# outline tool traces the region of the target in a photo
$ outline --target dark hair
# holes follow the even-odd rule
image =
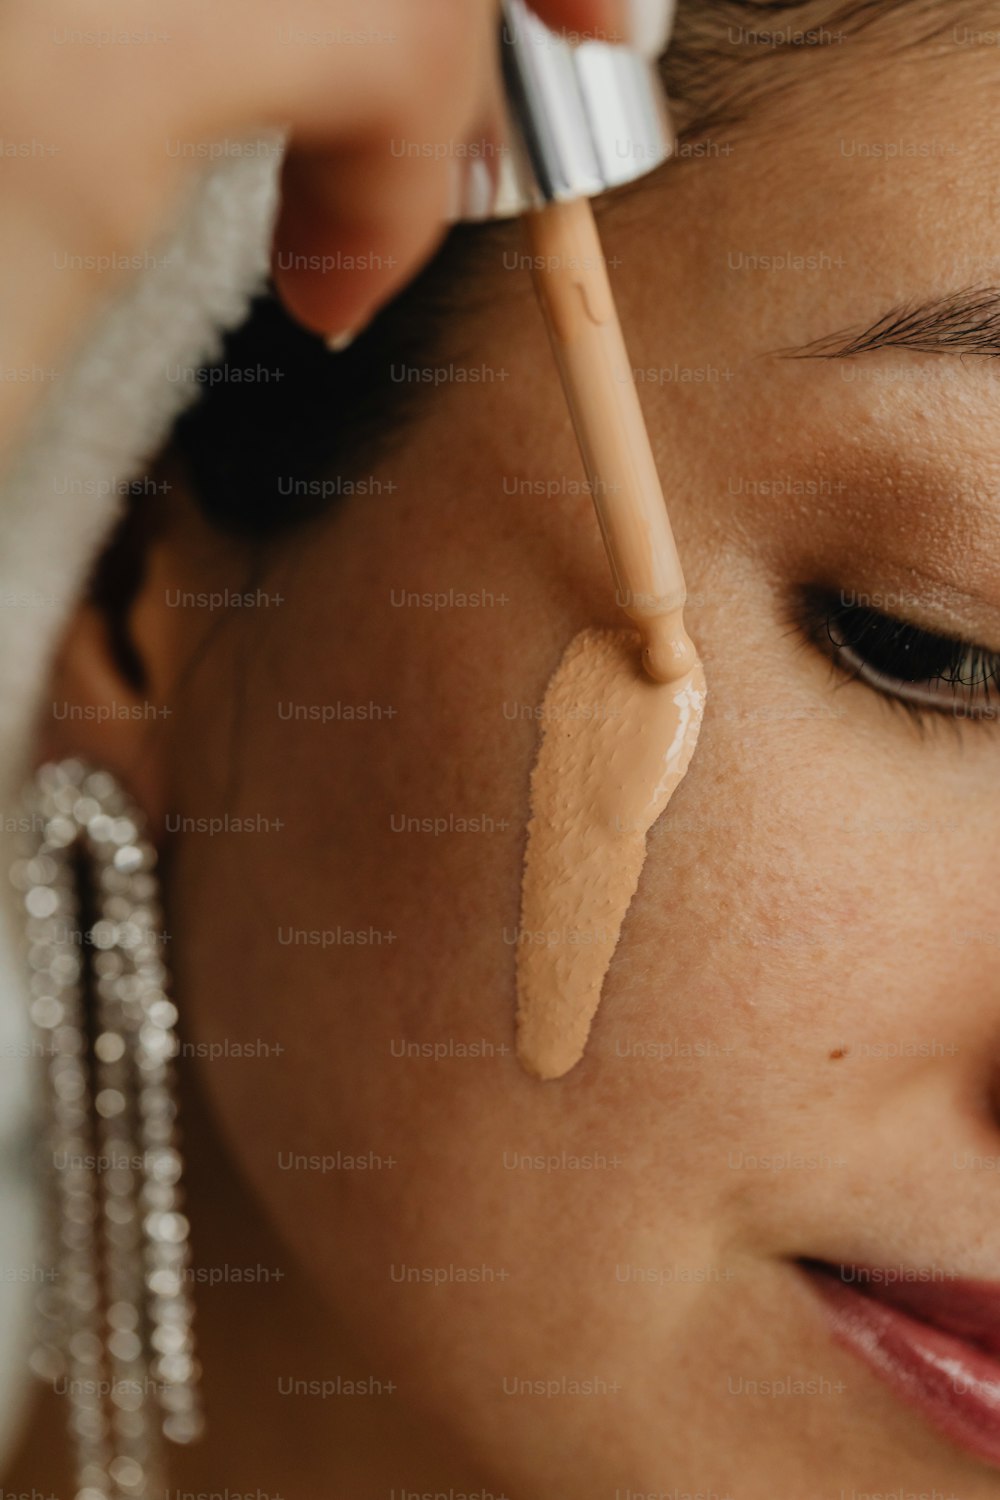
[[[281,497],[279,480],[348,479],[369,469],[404,430],[407,416],[424,397],[391,377],[393,363],[433,365],[444,325],[460,311],[486,261],[496,266],[498,237],[513,232],[509,225],[454,228],[435,259],[350,348],[337,356],[293,321],[271,293],[255,300],[245,323],[228,337],[219,363],[223,378],[204,385],[204,394],[176,425],[172,446],[203,513],[223,530],[247,536],[272,534],[323,508],[323,502]],[[905,16],[907,42],[927,37],[955,22],[954,0],[944,2],[951,15],[942,23],[940,0],[710,0],[681,0],[675,38],[663,64],[666,82],[677,112],[682,144],[739,127],[769,96],[783,92],[788,76],[775,62],[792,52],[843,51],[842,42],[859,40],[875,23]]]
[[[288,482],[352,476],[369,471],[403,432],[407,415],[425,397],[415,384],[392,380],[393,365],[433,365],[441,327],[463,304],[463,289],[474,277],[488,237],[498,234],[497,226],[456,226],[430,264],[374,321],[350,348],[334,356],[320,339],[295,322],[272,292],[254,299],[247,320],[225,339],[217,381],[205,380],[201,397],[177,421],[172,446],[202,512],[221,529],[243,535],[269,535],[324,509],[329,502],[288,495]]]

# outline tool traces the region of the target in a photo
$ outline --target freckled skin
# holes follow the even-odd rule
[[[206,635],[206,619],[162,607],[163,585],[242,588],[247,574],[229,542],[213,542],[174,496],[160,544],[167,560],[142,605],[153,701],[170,701],[167,805],[177,813],[281,818],[274,836],[172,839],[164,855],[178,999],[189,1041],[263,1038],[285,1049],[260,1063],[184,1059],[192,1225],[202,1263],[280,1265],[284,1281],[200,1298],[211,1426],[205,1448],[178,1461],[176,1488],[383,1500],[391,1488],[490,1490],[523,1500],[606,1500],[620,1490],[732,1494],[735,1500],[821,1500],[899,1490],[999,1500],[1000,1477],[939,1436],[830,1339],[822,1311],[788,1263],[796,1256],[951,1267],[963,1275],[997,1278],[998,1174],[954,1168],[957,1155],[998,1155],[1000,785],[996,726],[916,730],[861,683],[843,683],[793,622],[799,585],[917,594],[921,620],[1000,648],[996,384],[970,359],[945,387],[931,357],[881,355],[846,382],[836,364],[775,359],[770,352],[872,321],[900,300],[993,279],[1000,144],[995,48],[954,45],[912,53],[873,26],[863,42],[789,58],[803,84],[736,133],[734,151],[682,158],[601,210],[602,234],[635,367],[689,588],[687,620],[711,690],[696,756],[656,826],[582,1061],[557,1082],[539,1084],[515,1058],[516,932],[539,704],[568,645],[581,630],[621,625],[587,493],[519,493],[516,481],[584,477],[527,275],[502,269],[517,226],[482,242],[472,311],[454,317],[442,356],[507,371],[490,389],[442,388],[377,471],[397,490],[354,500],[269,556],[269,579],[287,603]],[[391,1378],[394,1395],[356,1404],[279,1399],[278,1378],[340,1374]],[[281,1171],[278,1154],[375,1151],[397,1165],[369,1173]],[[392,704],[391,722],[282,721],[277,702]],[[382,946],[286,947],[275,935],[283,926],[392,932]],[[507,1279],[426,1287],[391,1279],[396,1266],[492,1266]],[[841,143],[938,137],[956,151],[890,161],[841,151]],[[616,1392],[547,1398],[504,1394],[507,1378],[601,1379]],[[841,1381],[837,1394],[786,1400],[734,1394],[731,1380]],[[488,590],[485,608],[394,608],[391,591]],[[482,817],[486,832],[431,835],[393,832],[397,815]],[[731,270],[731,253],[827,255],[814,271]],[[462,1061],[401,1058],[397,1043],[453,1040],[493,1049]],[[864,374],[899,357],[928,379],[876,383]],[[746,487],[791,474],[818,487],[785,497]],[[587,1168],[517,1166],[533,1156],[591,1160]],[[764,1157],[814,1162],[779,1172],[744,1165]]]

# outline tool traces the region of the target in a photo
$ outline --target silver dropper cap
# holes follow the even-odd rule
[[[457,216],[470,221],[515,216],[550,202],[590,197],[646,176],[673,154],[675,138],[656,60],[624,45],[589,40],[576,44],[545,26],[523,0],[503,0],[500,47],[507,110],[506,139],[498,148],[497,169],[484,188],[484,171]]]

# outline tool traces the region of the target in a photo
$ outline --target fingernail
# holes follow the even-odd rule
[[[334,353],[342,353],[353,344],[357,336],[357,330],[349,329],[329,336],[325,340],[327,348]]]
[[[626,10],[626,23],[631,45],[648,57],[656,59],[666,48],[673,29],[677,0],[625,0]]]

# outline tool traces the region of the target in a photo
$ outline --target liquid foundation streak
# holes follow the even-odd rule
[[[531,782],[531,803],[517,948],[517,1053],[526,1070],[543,1080],[561,1077],[581,1059],[625,917],[639,883],[648,833],[688,769],[701,725],[707,688],[697,654],[684,628],[685,583],[588,199],[550,206],[526,216],[536,287],[553,345],[617,589],[618,603],[639,631],[584,630],[572,641],[547,689],[541,715],[542,740]]]

